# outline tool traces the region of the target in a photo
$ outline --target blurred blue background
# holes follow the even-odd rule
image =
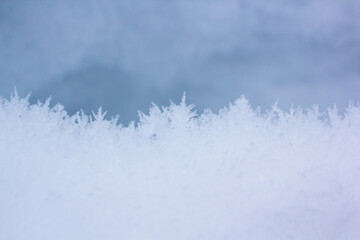
[[[307,107],[317,102],[321,109],[336,103],[341,110],[346,107],[349,100],[358,101],[360,97],[360,0],[296,0],[292,1],[274,0],[225,0],[219,1],[207,0],[175,1],[153,0],[142,1],[126,0],[68,0],[0,0],[0,95],[8,98],[15,85],[22,96],[32,91],[31,101],[43,100],[52,95],[53,103],[61,102],[70,114],[82,109],[87,113],[101,106],[108,111],[108,116],[119,114],[121,122],[126,123],[137,118],[137,110],[146,111],[152,102],[167,106],[169,98],[179,103],[183,92],[187,92],[187,102],[196,104],[199,113],[205,108],[219,109],[243,94],[250,99],[251,104],[267,108],[278,100],[280,106],[287,108],[292,104]]]

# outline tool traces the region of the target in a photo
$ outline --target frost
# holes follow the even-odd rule
[[[360,235],[360,187],[360,109],[359,105],[350,105],[342,116],[334,106],[324,113],[316,107],[307,110],[291,108],[288,112],[281,109],[275,104],[269,111],[254,110],[243,96],[216,114],[208,109],[202,115],[195,112],[192,105],[187,105],[184,97],[179,105],[172,103],[167,107],[159,107],[153,104],[148,114],[139,113],[139,123],[133,122],[127,127],[117,123],[119,118],[107,120],[102,109],[88,117],[82,111],[70,117],[60,104],[50,108],[50,100],[30,106],[27,98],[21,98],[15,93],[9,100],[1,98],[0,109],[0,239],[225,239],[357,239]]]

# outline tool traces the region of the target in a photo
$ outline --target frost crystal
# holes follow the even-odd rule
[[[117,124],[118,119],[106,120],[102,110],[90,117],[81,112],[69,117],[60,104],[51,108],[49,102],[30,105],[27,100],[15,95],[9,100],[0,100],[0,240],[17,239],[193,239],[357,239],[360,235],[360,153],[360,106],[350,105],[344,115],[339,115],[336,108],[329,109],[327,113],[322,113],[315,107],[309,110],[291,109],[288,113],[275,106],[265,113],[251,108],[244,96],[216,114],[208,110],[199,115],[184,100],[178,105],[172,103],[167,107],[151,106],[149,114],[139,113],[141,120],[126,127]]]

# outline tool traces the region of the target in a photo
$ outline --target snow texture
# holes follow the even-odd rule
[[[102,111],[90,116],[79,113],[70,117],[60,104],[50,108],[50,101],[30,105],[27,98],[20,98],[16,94],[9,100],[1,98],[0,110],[0,240],[83,239],[142,239],[244,239],[355,240],[360,238],[360,109],[359,105],[350,105],[344,114],[339,114],[334,106],[322,114],[316,107],[306,110],[299,109],[281,110],[275,104],[268,112],[252,108],[243,96],[216,114],[207,109],[202,115],[194,112],[191,105],[187,105],[184,98],[179,105],[172,103],[167,107],[152,106],[148,115],[141,112],[138,124],[133,123],[126,127],[118,124],[116,119],[106,120]]]

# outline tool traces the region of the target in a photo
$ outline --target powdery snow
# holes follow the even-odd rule
[[[342,116],[333,107],[323,114],[315,108],[307,110],[295,109],[284,111],[275,106],[266,112],[251,108],[247,100],[242,97],[216,114],[208,110],[199,115],[185,101],[162,108],[152,105],[148,115],[141,113],[139,123],[126,127],[117,124],[115,120],[105,120],[102,112],[89,116],[80,113],[69,117],[60,104],[50,108],[49,102],[29,105],[28,100],[15,95],[9,100],[1,99],[0,108],[0,240],[60,239],[128,239],[247,239],[280,239],[354,240],[360,237],[360,107],[351,105]]]

